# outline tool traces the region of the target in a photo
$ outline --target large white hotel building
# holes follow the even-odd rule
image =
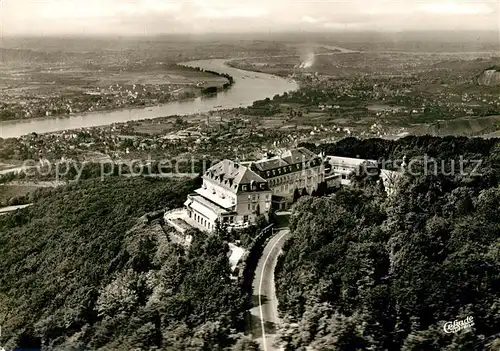
[[[376,167],[377,161],[331,156],[317,155],[305,148],[298,148],[284,152],[280,156],[266,157],[257,161],[241,163],[229,160],[224,160],[209,168],[202,176],[203,181],[202,186],[189,196],[184,205],[190,220],[196,222],[197,226],[210,231],[214,229],[216,221],[233,226],[242,226],[250,223],[254,223],[258,216],[267,215],[272,208],[279,211],[288,209],[293,202],[294,194],[297,190],[301,194],[305,191],[309,194],[318,189],[319,184],[324,182],[330,187],[337,187],[350,185],[349,175],[357,169],[361,164],[367,163]],[[392,191],[398,172],[381,170],[381,178],[388,192]]]
[[[298,148],[286,152],[278,156],[264,158],[254,162],[239,163],[229,160],[224,160],[213,166],[204,173],[202,187],[196,190],[194,194],[189,195],[185,204],[189,218],[208,230],[213,230],[216,220],[233,225],[243,225],[254,222],[259,215],[267,215],[272,207],[277,210],[287,209],[292,202],[295,189],[301,190],[305,189],[309,195],[317,189],[319,184],[325,180],[323,161],[319,156],[304,148]]]

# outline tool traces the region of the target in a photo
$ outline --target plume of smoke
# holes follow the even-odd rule
[[[313,49],[312,49],[310,44],[306,45],[305,45],[301,48],[300,59],[300,64],[296,64],[294,68],[303,69],[311,68],[314,64],[316,61],[316,56]]]
[[[315,62],[315,57],[316,59],[314,52],[312,52],[312,51],[308,53],[307,56],[306,60],[302,62],[301,66],[303,67],[301,68],[309,68],[313,66]]]

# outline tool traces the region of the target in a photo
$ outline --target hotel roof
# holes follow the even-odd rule
[[[233,191],[237,191],[239,184],[249,184],[252,182],[257,182],[261,183],[267,181],[247,167],[230,160],[223,160],[207,170],[203,176],[203,178],[211,181]]]
[[[221,207],[225,209],[230,209],[234,207],[235,205],[231,197],[221,197],[219,193],[215,193],[208,189],[204,189],[202,186],[202,188],[195,190],[195,193],[217,204]]]
[[[281,156],[283,160],[290,164],[294,164],[299,163],[304,161],[308,161],[315,158],[316,158],[320,157],[311,151],[303,147],[300,148],[294,149],[293,149],[286,152]]]
[[[289,165],[288,163],[283,160],[278,156],[272,158],[260,160],[252,163],[252,166],[255,166],[256,169],[260,171],[265,171],[270,170]]]
[[[252,165],[259,171],[266,171],[286,166],[293,165],[299,163],[306,162],[319,156],[315,154],[309,150],[303,147],[295,149],[289,150],[285,152],[281,155],[263,159],[253,162]]]
[[[225,215],[235,213],[226,209],[213,202],[206,199],[202,196],[196,195],[189,195],[187,200],[184,205],[193,209],[200,213],[202,213],[210,219],[210,220],[215,221],[219,215]]]

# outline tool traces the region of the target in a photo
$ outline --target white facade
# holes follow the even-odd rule
[[[305,189],[311,195],[325,179],[323,163],[319,156],[304,148],[286,151],[281,155],[243,164],[225,160],[210,168],[203,176],[203,185],[189,196],[185,204],[189,218],[206,230],[214,230],[217,220],[230,226],[244,226],[255,222],[260,215],[267,215],[273,206],[277,209],[286,209],[292,201],[295,190],[301,191]]]
[[[304,148],[298,148],[273,157],[269,157],[253,162],[242,164],[225,159],[209,169],[203,176],[202,186],[189,196],[185,204],[190,220],[196,222],[197,226],[209,231],[214,230],[218,221],[234,227],[241,227],[254,223],[261,214],[267,216],[272,207],[278,210],[288,208],[293,201],[295,190],[302,194],[304,189],[310,196],[324,181],[329,187],[350,186],[349,175],[358,170],[363,163],[376,167],[378,162],[369,160],[331,156],[321,157]],[[399,176],[398,172],[382,170],[380,176],[388,193],[392,192],[396,180]],[[328,173],[325,173],[325,163],[330,165]]]
[[[250,163],[251,169],[255,171],[262,177],[268,181],[271,190],[273,194],[273,201],[277,209],[285,209],[292,203],[294,192],[297,190],[301,193],[304,188],[309,195],[318,189],[319,184],[325,181],[325,171],[323,162],[319,156],[310,151],[305,148],[298,148],[286,152],[278,156],[267,158],[254,162]]]
[[[274,195],[285,197],[293,197],[294,190],[296,189],[300,190],[305,188],[309,195],[310,194],[317,189],[319,184],[324,180],[324,168],[321,162],[319,165],[311,168],[294,170],[286,174],[279,174],[268,179],[269,185]]]
[[[204,174],[202,187],[196,190],[194,194],[189,195],[185,205],[187,209],[189,218],[208,231],[215,229],[217,220],[230,226],[243,226],[255,222],[260,215],[267,215],[271,206],[272,194],[268,186],[267,181],[245,166],[228,160],[224,160],[212,167]]]
[[[349,178],[352,173],[357,171],[362,164],[367,163],[376,166],[378,161],[372,160],[354,158],[350,158],[334,156],[326,156],[325,160],[330,164],[331,168],[330,174],[332,173],[340,175],[340,181],[341,185],[346,186],[350,186],[351,182]]]
[[[357,171],[362,164],[367,164],[378,167],[378,162],[374,160],[351,158],[332,156],[326,156],[325,160],[331,165],[331,170],[327,176],[328,181],[333,181],[336,176],[340,177],[340,184],[344,186],[349,186],[351,183],[349,175]],[[401,172],[382,169],[380,171],[380,178],[383,183],[387,193],[389,195],[393,193],[397,182],[401,176]]]

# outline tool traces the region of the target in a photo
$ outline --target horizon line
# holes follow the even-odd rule
[[[438,30],[424,29],[418,29],[392,30],[386,29],[382,30],[376,29],[370,30],[342,29],[331,29],[329,30],[278,30],[270,31],[266,30],[258,31],[235,31],[231,32],[217,31],[213,32],[209,31],[203,32],[175,32],[141,33],[99,33],[83,33],[79,32],[62,34],[51,33],[45,34],[21,33],[17,34],[9,33],[2,33],[0,39],[9,38],[57,38],[80,37],[112,37],[135,38],[148,37],[171,36],[200,36],[213,35],[230,36],[253,35],[293,34],[318,34],[322,35],[327,34],[402,34],[411,33],[415,34],[422,33],[440,33],[444,34],[461,33],[485,33],[496,34],[500,40],[500,30],[472,29],[442,29]]]

